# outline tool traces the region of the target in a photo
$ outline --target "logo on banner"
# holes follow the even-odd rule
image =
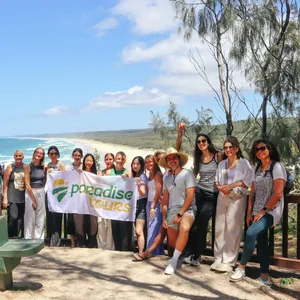
[[[59,204],[66,195],[68,190],[68,183],[63,179],[59,178],[53,182],[53,186],[55,187],[52,191],[52,195],[57,195],[56,198],[58,200]]]

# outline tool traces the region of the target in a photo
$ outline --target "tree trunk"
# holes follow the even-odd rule
[[[226,91],[226,85],[223,72],[223,64],[222,53],[221,38],[221,34],[218,29],[217,32],[217,54],[218,70],[218,74],[223,105],[225,111],[226,119],[226,136],[230,136],[232,134],[233,128],[232,118],[231,107],[229,103]]]

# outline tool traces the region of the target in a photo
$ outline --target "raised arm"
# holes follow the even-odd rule
[[[186,126],[186,124],[181,122],[179,123],[178,124],[178,129],[177,134],[176,145],[175,147],[178,152],[180,151],[182,143],[182,136]]]

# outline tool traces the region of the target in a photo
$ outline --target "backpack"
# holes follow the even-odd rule
[[[292,190],[294,186],[294,182],[295,180],[291,173],[284,167],[285,171],[286,171],[287,179],[284,186],[283,194],[285,195],[289,194],[291,190]],[[267,172],[269,172],[273,180],[273,172],[274,166],[276,163],[276,161],[272,161],[272,162],[269,169],[265,171],[265,175],[263,176],[266,176]],[[257,165],[255,170],[255,174],[258,170],[259,168],[259,165]]]

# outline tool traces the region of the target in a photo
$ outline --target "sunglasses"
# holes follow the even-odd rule
[[[226,150],[233,150],[234,148],[234,146],[224,146],[223,149]]]
[[[52,156],[58,156],[58,153],[56,152],[50,152],[49,155]]]
[[[205,139],[201,139],[203,140],[197,140],[197,144],[204,143],[208,140]]]
[[[268,148],[265,146],[261,146],[263,147],[256,148],[256,153],[260,152],[261,151],[262,152],[266,150]]]

